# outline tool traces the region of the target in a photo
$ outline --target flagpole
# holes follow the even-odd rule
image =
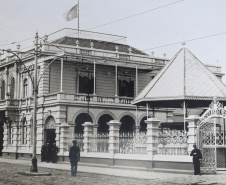
[[[78,1],[78,39],[79,37],[79,0]]]

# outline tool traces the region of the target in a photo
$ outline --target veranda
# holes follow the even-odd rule
[[[199,119],[195,116],[191,116],[187,119],[189,131],[171,130],[159,130],[159,124],[161,121],[156,118],[149,118],[145,121],[147,124],[147,132],[127,133],[120,133],[119,130],[121,123],[115,119],[107,123],[109,126],[109,133],[100,133],[94,136],[94,128],[92,123],[86,121],[83,125],[84,129],[84,135],[69,135],[69,126],[65,125],[61,127],[60,146],[59,160],[68,160],[69,149],[72,144],[72,140],[76,139],[81,151],[81,162],[85,163],[100,164],[112,166],[130,166],[148,169],[159,168],[170,169],[189,170],[193,170],[192,159],[189,155],[195,143],[195,135],[196,123]]]

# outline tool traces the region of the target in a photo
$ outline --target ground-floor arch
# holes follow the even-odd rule
[[[135,122],[134,118],[128,115],[123,116],[120,120],[121,124],[120,128],[120,132],[133,132],[134,130]]]
[[[98,133],[108,133],[109,131],[109,125],[107,125],[107,121],[108,123],[109,121],[114,119],[113,118],[112,116],[108,114],[105,114],[101,116],[98,121],[98,126],[99,124],[98,129]]]
[[[145,120],[147,120],[147,117],[146,116],[142,118],[140,122],[140,132],[147,132],[147,123],[145,123]]]
[[[89,122],[93,123],[92,117],[88,114],[86,113],[82,113],[80,114],[76,117],[75,122],[74,132],[75,134],[79,134],[84,133],[84,127],[81,125],[85,123],[85,122]]]
[[[55,129],[56,131],[55,126],[55,119],[51,116],[49,116],[46,120],[45,124],[44,137],[45,138],[44,141],[44,145],[52,145],[56,144],[56,134]]]

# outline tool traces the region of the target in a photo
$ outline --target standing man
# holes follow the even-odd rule
[[[198,150],[195,143],[193,146],[194,149],[191,151],[190,156],[193,156],[194,173],[194,175],[201,175],[200,170],[200,162],[202,158],[202,155],[199,149]]]
[[[73,142],[73,145],[70,149],[69,153],[69,157],[71,165],[71,174],[72,176],[76,176],[77,170],[77,164],[80,159],[80,150],[78,146],[77,145],[77,141],[75,140],[71,141]]]

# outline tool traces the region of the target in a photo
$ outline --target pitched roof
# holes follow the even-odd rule
[[[75,43],[77,39],[79,42],[79,46],[81,47],[85,47],[90,48],[90,43],[93,42],[94,46],[92,47],[96,49],[107,50],[113,51],[117,50],[114,48],[117,46],[119,47],[118,51],[121,52],[129,53],[129,50],[128,50],[130,47],[131,46],[127,45],[111,42],[104,41],[98,40],[89,39],[77,38],[68,37],[64,37],[59,39],[51,43],[55,43],[59,44],[75,46],[76,45]],[[133,47],[131,47],[133,54],[146,55],[147,55],[146,53],[139,50]]]
[[[218,97],[218,99],[226,101],[226,87],[210,70],[206,68],[204,64],[197,59],[188,49],[182,48],[174,57],[157,75],[140,93],[131,104],[143,104],[146,102],[150,102],[150,104],[154,104],[158,107],[168,107],[173,106],[177,107],[181,100],[189,101],[193,104],[192,107],[202,107],[199,102],[203,103],[208,100],[208,103],[203,106],[208,106],[209,101],[212,101],[213,97]],[[172,103],[177,104],[177,105],[172,105]],[[171,103],[168,101],[172,101],[173,100]]]

